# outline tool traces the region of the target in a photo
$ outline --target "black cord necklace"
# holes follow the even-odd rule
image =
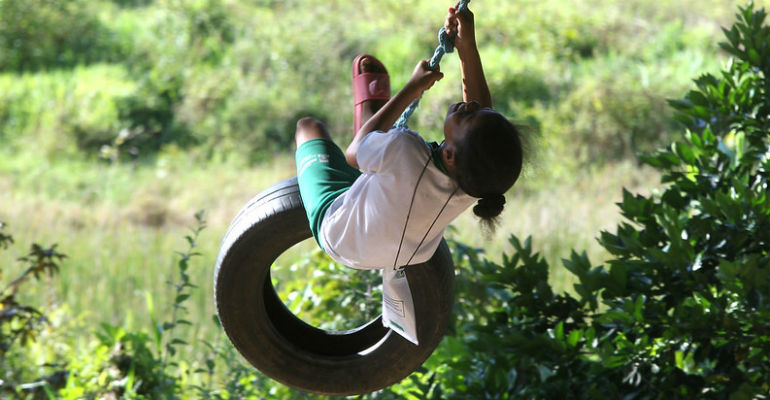
[[[413,191],[404,227],[398,248],[396,256],[394,260],[393,268],[395,271],[404,239],[417,191],[418,187],[425,172],[433,157],[433,152],[431,151],[428,156],[428,159],[423,167]],[[409,265],[433,227],[448,204],[459,188],[458,185],[446,200],[421,240],[418,244],[413,253],[404,265],[404,266]]]

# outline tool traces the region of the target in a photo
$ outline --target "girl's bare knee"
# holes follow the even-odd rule
[[[321,122],[316,119],[312,117],[307,116],[307,117],[300,118],[297,122],[297,130],[304,129],[313,129],[317,128],[318,125],[322,124]]]
[[[298,146],[307,141],[312,139],[323,138],[331,138],[323,122],[311,117],[303,117],[297,121],[295,136],[295,141]]]

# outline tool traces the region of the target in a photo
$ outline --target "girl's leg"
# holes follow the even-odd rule
[[[326,139],[330,141],[333,141],[324,123],[312,117],[305,117],[299,120],[298,120],[295,133],[295,141],[297,148],[301,145],[309,140],[316,139]]]
[[[325,125],[317,119],[308,117],[298,120],[295,136],[297,147],[295,158],[297,170],[297,181],[312,233],[321,247],[320,228],[327,209],[338,196],[346,191],[359,176],[360,172],[349,165],[342,151],[333,141]]]

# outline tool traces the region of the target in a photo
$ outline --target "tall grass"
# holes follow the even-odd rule
[[[61,277],[55,281],[57,300],[74,311],[76,315],[84,314],[90,326],[96,327],[102,322],[118,325],[129,324],[151,328],[147,313],[146,294],[151,293],[157,304],[169,304],[171,293],[166,284],[172,271],[176,251],[184,245],[183,237],[197,210],[206,209],[211,228],[202,233],[198,249],[204,256],[196,260],[191,276],[200,287],[191,306],[193,316],[207,320],[214,313],[211,286],[214,258],[227,225],[240,206],[270,182],[291,175],[291,160],[279,159],[270,165],[250,169],[231,165],[196,165],[197,161],[182,154],[159,158],[154,165],[135,168],[129,165],[95,165],[84,161],[51,162],[42,157],[19,157],[5,153],[0,164],[0,219],[8,224],[18,243],[55,243],[69,256],[63,265]],[[14,261],[27,249],[16,246],[0,258],[10,277],[14,272]],[[214,335],[212,324],[202,324],[207,337]]]

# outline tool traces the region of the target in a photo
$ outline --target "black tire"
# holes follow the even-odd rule
[[[403,379],[420,366],[431,354],[442,338],[450,321],[454,298],[454,267],[448,247],[444,240],[429,262],[405,268],[414,300],[420,346],[415,345],[382,326],[381,317],[353,330],[339,332],[327,331],[310,326],[291,313],[277,296],[270,279],[270,268],[275,259],[287,249],[312,236],[300,196],[296,178],[289,178],[265,190],[250,201],[233,220],[223,240],[215,267],[214,286],[217,311],[224,330],[238,351],[254,366],[269,377],[286,385],[307,392],[329,395],[351,395],[369,393],[389,386]]]

